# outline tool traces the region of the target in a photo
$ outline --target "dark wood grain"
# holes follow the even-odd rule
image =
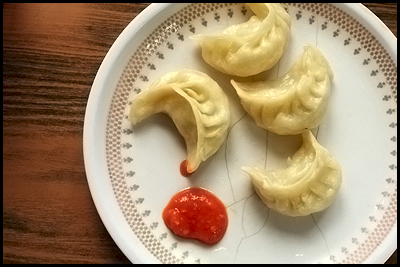
[[[129,261],[117,247],[100,220],[89,191],[84,168],[82,139],[85,108],[93,80],[104,57],[114,41],[131,20],[149,4],[3,4],[3,210],[3,263],[129,263]]]
[[[396,37],[397,37],[397,3],[361,3],[364,5],[372,11],[378,18],[384,22],[387,27],[391,30]]]
[[[20,4],[15,4],[3,4],[3,263],[130,263],[111,238],[100,219],[91,197],[84,170],[82,139],[85,108],[93,80],[104,57],[117,37],[133,18],[149,4],[143,3],[109,4]],[[373,11],[397,37],[397,4],[388,3],[378,4],[364,4]],[[397,252],[386,263],[397,263]]]

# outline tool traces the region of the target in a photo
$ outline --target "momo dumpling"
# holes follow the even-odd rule
[[[311,129],[317,127],[323,119],[326,113],[330,97],[331,88],[334,75],[329,63],[320,51],[313,45],[309,44],[304,47],[303,55],[298,59],[287,73],[277,79],[273,80],[240,83],[233,80],[230,81],[239,96],[242,105],[247,112],[255,121],[257,125],[270,131],[280,135],[293,135],[301,133],[304,129]]]
[[[273,170],[245,167],[242,168],[250,177],[254,186],[255,190],[263,202],[271,209],[288,216],[303,216],[324,210],[332,203],[342,183],[342,172],[339,164],[326,149],[317,142],[311,131],[306,130],[302,133],[303,143],[299,150],[296,151],[292,157],[287,160],[287,168]]]
[[[220,86],[214,80],[204,73],[193,70],[186,69],[168,73],[157,80],[146,89],[136,96],[132,103],[129,116],[131,123],[136,124],[153,114],[162,112],[171,117],[179,132],[185,140],[187,152],[187,172],[192,173],[197,169],[202,161],[204,161],[216,152],[225,140],[230,123],[230,111],[227,97]]]
[[[278,61],[286,49],[290,35],[291,21],[290,17],[283,7],[277,3],[246,3],[255,14],[246,22],[239,24],[230,26],[220,33],[216,34],[201,34],[190,37],[199,43],[202,49],[202,56],[205,61],[214,68],[223,73],[243,77],[254,75],[272,68]]]

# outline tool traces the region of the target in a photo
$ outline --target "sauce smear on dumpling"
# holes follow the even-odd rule
[[[182,176],[187,177],[191,176],[192,174],[193,173],[189,173],[187,170],[187,164],[188,164],[187,160],[184,160],[180,165],[180,171],[182,175]]]
[[[177,235],[186,238],[195,239],[207,245],[213,245],[219,242],[223,237],[226,231],[228,223],[228,218],[226,209],[223,203],[212,193],[205,189],[197,187],[190,187],[179,192],[172,197],[170,201],[164,209],[162,216],[165,223],[168,228]]]

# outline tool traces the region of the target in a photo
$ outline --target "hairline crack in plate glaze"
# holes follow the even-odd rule
[[[169,263],[212,262],[213,258],[198,256],[205,252],[203,247],[175,239],[165,228],[157,214],[159,209],[150,204],[163,202],[152,199],[141,169],[134,164],[139,160],[131,152],[140,151],[134,139],[140,132],[132,128],[126,117],[130,99],[142,90],[167,68],[179,68],[183,63],[170,63],[172,58],[168,56],[183,47],[188,47],[188,36],[194,32],[223,29],[230,20],[244,20],[250,16],[251,11],[241,4],[233,5],[222,3],[217,5],[205,4],[183,6],[175,5],[152,5],[134,19],[112,46],[97,74],[88,103],[84,132],[84,145],[85,163],[90,189],[97,209],[107,229],[126,256],[133,262],[160,262]],[[294,24],[306,28],[306,33],[314,30],[318,33],[312,37],[321,49],[329,49],[335,46],[346,52],[345,58],[366,73],[372,82],[373,92],[366,90],[366,98],[376,99],[376,93],[380,98],[374,111],[381,112],[387,126],[382,141],[387,155],[381,160],[387,166],[379,166],[385,174],[380,174],[382,190],[376,200],[368,204],[373,211],[365,218],[366,222],[343,240],[338,247],[328,241],[332,238],[324,227],[325,219],[331,216],[329,212],[313,217],[304,225],[314,225],[309,233],[321,240],[323,249],[317,251],[325,254],[314,261],[333,263],[384,262],[396,247],[394,240],[397,222],[397,193],[396,138],[397,86],[397,63],[390,57],[398,53],[382,46],[379,40],[375,37],[359,22],[341,9],[354,14],[363,7],[356,5],[299,4],[285,4]],[[248,258],[241,252],[259,235],[265,235],[266,243],[274,235],[268,231],[280,218],[269,211],[264,211],[267,217],[260,221],[263,225],[252,224],[245,212],[249,207],[258,205],[257,200],[248,195],[249,191],[235,191],[235,175],[245,175],[231,168],[232,140],[247,121],[236,109],[237,117],[231,127],[231,134],[221,155],[226,154],[225,161],[219,162],[228,172],[230,188],[223,188],[232,192],[233,198],[240,201],[226,203],[231,212],[242,212],[241,221],[250,222],[240,226],[230,220],[230,227],[241,227],[244,233],[233,252],[229,253],[229,246],[224,243],[207,255],[230,255],[235,262],[244,262]],[[323,142],[329,142],[326,136],[327,128],[337,134],[342,131],[323,123],[318,133]],[[293,251],[295,255],[283,257],[287,262],[302,262],[308,255]],[[164,20],[156,26],[149,25],[153,13]],[[328,123],[340,115],[352,115],[339,110],[337,115],[333,113],[327,119]],[[217,183],[206,181],[211,190],[220,190]],[[325,39],[333,40],[331,46],[325,47],[320,43]],[[270,152],[275,137],[267,134]],[[198,47],[193,43],[189,54],[197,51]],[[157,129],[151,128],[148,132],[154,132],[153,138],[157,138]],[[364,13],[359,16],[363,19],[372,16]],[[283,60],[289,65],[292,55]],[[345,176],[350,184],[355,177]],[[259,260],[274,262],[272,257]],[[336,93],[347,89],[335,87]],[[339,149],[333,147],[333,153],[341,153]],[[296,32],[292,30],[292,38],[297,39]],[[281,63],[279,71],[283,72],[285,65]],[[154,121],[161,127],[160,122],[165,118]],[[204,169],[213,167],[212,161]],[[343,216],[351,216],[343,209]],[[336,113],[335,106],[331,105],[331,110]],[[383,248],[380,242],[389,243]],[[177,147],[179,151],[179,140],[175,140]],[[231,233],[228,228],[225,238]],[[94,159],[101,155],[101,161]],[[181,177],[166,178],[177,180]],[[174,132],[169,132],[169,136],[174,136]],[[108,166],[98,166],[100,162]],[[104,109],[104,103],[110,107]],[[192,177],[200,181],[200,177]]]

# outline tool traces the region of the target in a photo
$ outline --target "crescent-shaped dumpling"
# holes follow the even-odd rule
[[[277,134],[284,135],[293,135],[301,133],[304,129],[311,129],[316,127],[320,124],[326,113],[330,96],[331,87],[333,79],[333,72],[328,62],[321,52],[313,45],[310,44],[305,46],[302,56],[298,59],[287,73],[280,77],[274,80],[241,83],[231,80],[231,82],[241,100],[241,104],[247,112],[255,121],[257,125]]]
[[[303,216],[324,210],[332,203],[342,183],[342,172],[339,164],[328,151],[317,142],[311,131],[307,130],[302,133],[303,143],[299,150],[296,151],[293,156],[288,158],[287,168],[272,170],[274,171],[257,168],[244,167],[242,168],[250,177],[257,193],[263,202],[270,208],[284,215],[293,216]]]
[[[192,173],[197,169],[202,161],[204,161],[217,151],[226,138],[227,133],[230,123],[230,111],[227,97],[220,86],[214,80],[204,73],[193,70],[186,69],[168,73],[157,80],[149,87],[143,91],[133,100],[130,111],[130,120],[134,125],[153,114],[162,112],[170,116],[178,130],[185,140],[187,152],[187,172]]]
[[[246,22],[239,24],[230,26],[220,33],[216,34],[201,34],[190,37],[199,43],[202,48],[202,58],[211,66],[223,73],[243,77],[254,75],[272,68],[278,61],[286,49],[290,35],[291,20],[289,15],[281,5],[277,3],[246,3],[255,14]]]

